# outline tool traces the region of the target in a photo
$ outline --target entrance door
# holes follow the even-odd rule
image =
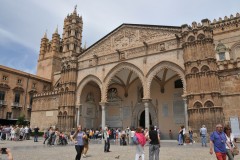
[[[145,109],[141,114],[140,116],[139,125],[144,128],[145,128]],[[149,112],[149,117],[150,125],[152,125],[152,122],[151,115]]]

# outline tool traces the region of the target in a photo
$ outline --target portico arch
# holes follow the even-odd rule
[[[102,92],[103,94],[102,90],[103,86],[102,88],[102,83],[100,79],[97,77],[93,75],[89,75],[84,78],[83,79],[79,84],[77,87],[77,95],[76,93],[77,97],[77,105],[81,104],[80,103],[80,99],[79,95],[81,94],[83,89],[88,83],[92,81],[94,82],[99,86],[101,94],[101,101],[103,97],[102,94],[103,96]]]
[[[178,65],[172,62],[167,61],[163,61],[159,63],[152,67],[148,72],[146,76],[147,77],[146,92],[143,93],[147,94],[143,96],[149,98],[150,98],[150,89],[153,78],[162,70],[165,69],[169,69],[175,71],[176,73],[180,78],[183,84],[183,93],[186,93],[186,82],[183,68],[182,68]]]
[[[99,124],[100,111],[99,110],[99,102],[101,101],[102,89],[102,84],[101,80],[97,77],[93,75],[88,75],[80,82],[77,88],[77,92],[76,96],[77,100],[77,106],[79,106],[75,109],[77,110],[76,115],[76,122],[77,126],[81,121],[81,125],[86,128],[95,128],[100,125]]]
[[[123,62],[118,64],[110,70],[104,79],[104,86],[102,94],[103,95],[102,98],[103,101],[101,102],[106,102],[107,100],[107,94],[108,88],[113,77],[119,72],[125,69],[129,70],[136,74],[140,80],[142,84],[143,87],[144,85],[144,75],[142,71],[136,66],[133,64],[127,62]]]
[[[186,86],[184,71],[181,67],[176,64],[168,61],[164,61],[157,64],[150,69],[147,74],[147,93],[146,97],[150,97],[148,98],[151,99],[151,103],[155,105],[156,113],[158,118],[157,123],[161,129],[163,138],[169,138],[168,133],[170,129],[173,133],[177,133],[178,128],[181,124],[187,127],[187,114],[185,110],[186,108],[185,102],[182,96],[185,92]],[[176,136],[176,134],[173,135]]]

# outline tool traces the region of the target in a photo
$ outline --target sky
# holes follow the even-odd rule
[[[91,45],[116,28],[123,23],[144,24],[160,25],[179,26],[183,24],[190,24],[194,21],[199,22],[203,19],[207,18],[211,20],[226,16],[234,15],[235,16],[238,11],[240,13],[240,0],[185,0],[144,0],[1,0],[0,11],[0,65],[4,65],[13,68],[34,74],[36,74],[38,56],[40,48],[40,41],[46,31],[49,39],[57,27],[60,35],[62,34],[64,18],[74,10],[74,6],[77,5],[77,11],[79,15],[82,15],[83,21],[83,46],[86,42],[87,47]]]

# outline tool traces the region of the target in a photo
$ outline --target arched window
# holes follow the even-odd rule
[[[174,84],[175,88],[183,88],[183,84],[181,79],[179,79],[175,81]]]
[[[199,70],[197,67],[193,67],[191,70],[191,73],[194,74],[200,71]]]
[[[216,48],[217,55],[219,60],[221,61],[226,60],[226,54],[225,53],[227,49],[225,45],[223,43],[219,43]]]
[[[206,72],[210,70],[208,66],[204,65],[203,67],[202,65],[201,72]]]
[[[188,39],[189,42],[191,42],[195,40],[195,37],[193,36],[189,36]]]
[[[205,35],[203,34],[199,34],[197,38],[199,40],[201,40],[205,38]]]
[[[208,107],[213,107],[214,106],[213,102],[209,101],[206,101],[204,105],[205,107],[210,108]]]
[[[203,107],[201,103],[199,102],[195,102],[194,104],[194,108],[202,108]]]
[[[235,60],[237,60],[237,58],[240,58],[240,43],[236,45],[231,49],[231,58]]]
[[[63,116],[67,116],[67,112],[65,111],[64,110]]]
[[[62,112],[60,111],[58,115],[58,116],[62,116]]]

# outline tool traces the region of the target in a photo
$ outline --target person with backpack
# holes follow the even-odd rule
[[[136,132],[133,138],[133,143],[136,145],[136,149],[135,160],[139,160],[141,158],[143,160],[144,160],[144,146],[146,143],[146,138],[144,134],[142,132],[142,128],[140,127],[139,126],[136,130]]]
[[[154,126],[150,126],[149,137],[150,141],[149,145],[150,143],[149,148],[149,160],[159,160],[159,156],[160,144],[160,137],[157,131],[158,130],[154,130]]]

